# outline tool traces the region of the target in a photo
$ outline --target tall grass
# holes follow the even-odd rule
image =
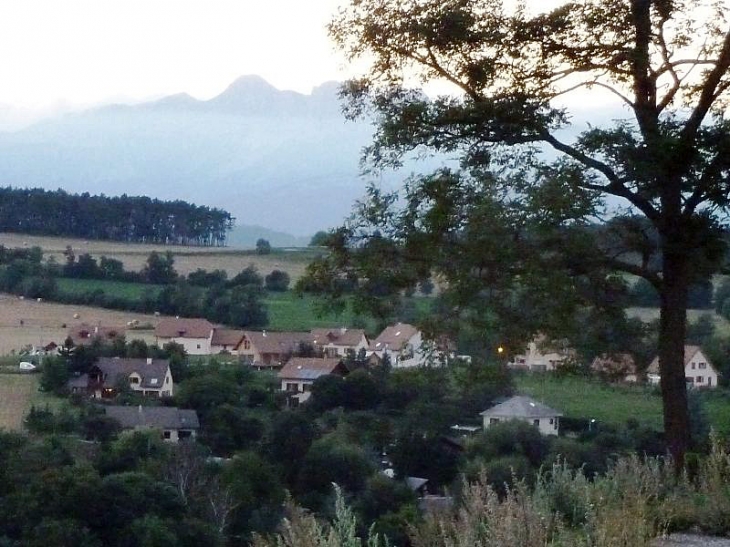
[[[671,531],[694,529],[715,534],[727,534],[730,530],[730,455],[717,437],[713,435],[711,453],[700,460],[692,473],[676,474],[669,458],[641,458],[634,456],[618,459],[604,476],[586,477],[581,469],[572,469],[560,462],[541,473],[533,487],[520,480],[503,495],[498,494],[483,474],[476,482],[464,484],[454,510],[428,513],[422,521],[413,525],[410,536],[413,547],[647,547],[654,538]],[[330,524],[319,521],[311,514],[295,509],[293,518],[284,521],[281,532],[272,538],[256,538],[255,547],[363,547],[374,547],[383,543],[379,537],[358,538],[356,534],[355,518],[338,493],[335,520]]]

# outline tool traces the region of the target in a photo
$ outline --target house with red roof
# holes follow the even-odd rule
[[[157,345],[161,347],[170,342],[176,343],[182,346],[188,355],[210,355],[214,326],[209,321],[199,318],[170,318],[160,322],[155,329],[155,337]]]
[[[363,349],[368,350],[369,342],[364,330],[360,329],[336,328],[331,329],[325,328],[314,328],[311,332],[315,349],[327,357],[346,357],[350,351],[356,355]]]

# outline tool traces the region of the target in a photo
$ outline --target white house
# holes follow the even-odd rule
[[[556,347],[556,343],[548,344],[544,336],[540,335],[530,342],[529,342],[525,353],[515,355],[513,360],[507,364],[509,368],[522,369],[541,372],[552,371],[561,364],[570,358],[574,357],[574,350],[564,347]]]
[[[529,397],[523,396],[515,396],[479,414],[483,417],[483,426],[485,430],[498,423],[513,420],[520,420],[532,424],[544,435],[559,435],[559,419],[563,414]]]
[[[687,345],[684,348],[685,377],[688,387],[704,388],[715,389],[718,385],[718,375],[717,371],[706,357],[699,346]],[[659,358],[656,356],[647,369],[647,382],[651,384],[660,384]]]
[[[349,351],[357,355],[360,350],[368,348],[369,343],[364,331],[360,329],[336,328],[334,329],[319,328],[311,330],[315,349],[321,350],[326,357],[345,357]]]
[[[157,345],[161,347],[170,342],[174,342],[183,346],[187,354],[192,355],[210,355],[213,335],[214,331],[214,327],[211,323],[204,319],[194,318],[172,318],[161,321],[155,329],[155,336]]]
[[[454,353],[446,342],[440,344],[424,339],[422,333],[412,325],[404,323],[397,324],[386,327],[377,338],[370,342],[367,352],[371,360],[381,361],[387,354],[392,367],[399,368],[433,365],[440,365]]]

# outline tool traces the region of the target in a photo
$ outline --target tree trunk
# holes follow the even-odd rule
[[[663,403],[665,434],[669,451],[674,459],[675,467],[679,472],[683,467],[685,454],[691,443],[690,421],[687,400],[684,360],[684,349],[686,330],[687,302],[689,279],[689,267],[687,255],[676,240],[668,242],[666,237],[663,252],[663,286],[661,292],[661,307],[659,333],[659,365],[661,377],[660,385]]]

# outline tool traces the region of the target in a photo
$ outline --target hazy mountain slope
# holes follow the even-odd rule
[[[370,141],[371,129],[367,124],[346,122],[340,114],[335,85],[327,84],[310,95],[278,91],[256,76],[235,81],[224,93],[208,101],[199,101],[187,95],[176,95],[153,102],[130,106],[109,106],[45,121],[18,132],[0,134],[0,185],[63,188],[71,192],[148,195],[165,199],[179,199],[227,209],[243,224],[255,224],[303,236],[337,224],[349,213],[353,201],[363,194],[364,181],[358,177],[359,150]]]

